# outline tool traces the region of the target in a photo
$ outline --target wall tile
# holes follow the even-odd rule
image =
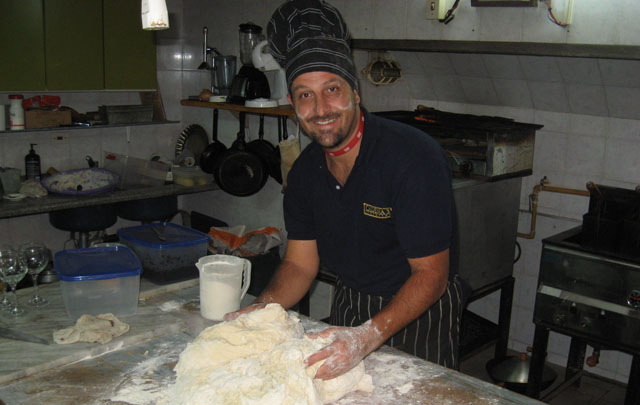
[[[456,53],[448,55],[453,66],[455,73],[461,76],[465,76],[485,78],[490,76],[489,75],[483,61],[482,55],[478,54],[458,54]]]
[[[529,82],[529,88],[532,98],[534,109],[541,110],[559,112],[569,112],[570,108],[565,90],[564,85],[560,83],[542,82]]]
[[[437,99],[440,101],[451,102],[466,102],[466,98],[460,82],[459,77],[452,75],[440,75],[432,77],[432,82]]]
[[[586,58],[571,58],[557,57],[556,61],[561,73],[564,82],[567,83],[592,84],[602,84],[598,63],[598,59]]]
[[[640,26],[638,23],[638,14],[637,16],[638,5],[635,0],[619,0],[616,5],[617,20],[616,24],[617,32],[617,40],[620,45],[640,45]]]
[[[487,78],[464,77],[460,77],[460,82],[468,102],[476,104],[498,105],[498,99],[491,80]]]
[[[608,107],[607,105],[603,86],[598,85],[576,84],[569,84],[565,86],[570,107],[572,113],[593,115],[600,116],[608,116]]]
[[[562,77],[555,58],[551,57],[537,56],[518,56],[522,70],[529,81],[556,82],[562,82]]]
[[[422,74],[422,67],[418,58],[418,53],[414,52],[408,52],[395,51],[386,53],[383,59],[392,60],[399,64],[403,74]]]
[[[526,81],[520,80],[497,79],[493,79],[493,85],[500,105],[530,108],[533,106],[530,92]]]
[[[541,7],[533,8],[527,7],[523,9],[522,33],[521,40],[524,42],[551,42],[562,43],[566,42],[567,31],[555,25],[550,21],[548,20],[546,7]]]
[[[183,59],[182,40],[178,38],[165,38],[161,39],[159,38],[156,42],[156,51],[157,69],[158,71],[165,70],[181,70],[182,68]]]
[[[182,98],[182,71],[159,71],[157,75],[159,87],[162,98],[166,116],[168,120],[174,120],[181,121],[181,108],[179,103]]]
[[[571,114],[570,117],[570,129],[572,134],[580,134],[598,136],[604,137],[607,133],[610,119],[607,117],[601,117],[589,115]]]
[[[640,154],[637,153],[637,142],[615,139],[610,139],[607,143],[605,155],[604,170],[604,176],[608,179],[612,179],[640,184]]]
[[[567,146],[568,139],[566,134],[555,132],[545,131],[544,129],[537,132],[536,139],[534,157],[534,167],[539,167],[551,170],[563,171],[565,169],[564,165],[565,159],[565,153]]]
[[[517,56],[509,55],[491,55],[485,54],[481,56],[488,73],[489,77],[499,79],[524,79],[525,77],[521,67],[519,58]]]
[[[543,125],[542,131],[551,131],[564,133],[568,133],[570,129],[571,114],[564,113],[551,111],[541,111],[535,110],[535,123]],[[540,130],[536,133],[539,134]]]
[[[605,89],[606,98],[608,105],[609,112],[611,117],[636,119],[640,119],[640,88],[631,88],[607,86]]]
[[[480,30],[479,39],[482,41],[520,41],[522,34],[521,30],[523,19],[523,9],[518,7],[489,7],[476,9],[480,20]]]
[[[406,39],[420,39],[437,40],[442,38],[442,33],[445,28],[445,25],[435,20],[429,20],[425,19],[427,2],[422,0],[408,0],[406,14]]]
[[[391,2],[384,0],[374,0],[374,18],[373,37],[380,39],[400,39],[406,37],[406,25],[403,21],[406,16],[406,6],[407,0],[399,0]]]
[[[442,24],[442,39],[449,40],[478,40],[480,36],[480,30],[481,24],[475,8],[469,7],[459,7],[455,11],[453,21],[446,25]]]
[[[607,86],[630,87],[640,87],[640,61],[636,60],[597,59],[597,60],[601,74],[603,84]]]
[[[344,2],[345,6],[339,8],[353,38],[363,39],[370,38],[374,38],[374,27],[373,27],[375,7],[375,0],[345,0]]]
[[[453,65],[449,57],[449,54],[443,53],[419,52],[416,56],[423,69],[425,74],[429,77],[437,75],[449,75],[454,74]]]
[[[613,139],[621,139],[633,141],[636,141],[640,139],[640,120],[625,119],[619,118],[609,118],[609,124],[607,130],[606,136]]]
[[[598,44],[610,44],[617,43],[618,31],[618,14],[616,9],[612,8],[604,12],[598,7],[591,2],[574,2],[573,18],[573,22],[567,29],[567,43]]]
[[[409,96],[414,99],[435,99],[436,96],[431,79],[427,78],[422,73],[417,75],[405,75],[402,80],[406,81],[408,85],[409,92]]]
[[[514,339],[524,344],[525,347],[532,345],[535,326],[532,320],[530,309],[522,309],[514,305],[512,311],[509,336],[510,340]]]

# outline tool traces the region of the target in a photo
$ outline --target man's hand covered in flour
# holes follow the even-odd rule
[[[255,302],[247,306],[236,311],[225,314],[223,318],[224,321],[230,321],[234,320],[243,314],[252,312],[256,310],[264,308],[268,304],[261,302]]]
[[[326,359],[326,360],[318,369],[316,373],[315,378],[326,380],[332,379],[341,375],[347,372],[354,367],[367,355],[374,350],[381,344],[380,339],[380,334],[369,321],[362,325],[357,327],[332,327],[324,330],[318,333],[308,335],[309,338],[314,339],[319,337],[332,339],[331,343],[310,356],[305,361],[307,367]]]

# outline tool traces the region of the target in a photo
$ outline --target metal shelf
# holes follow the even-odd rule
[[[228,103],[222,103],[191,100],[181,100],[181,105],[193,107],[197,107],[215,109],[219,109],[263,115],[278,116],[295,117],[295,111],[290,107],[260,108],[254,108]]]

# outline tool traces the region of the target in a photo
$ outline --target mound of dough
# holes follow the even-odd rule
[[[204,330],[181,354],[175,369],[177,374],[176,382],[168,392],[169,403],[192,404],[321,404],[335,401],[349,392],[357,390],[371,392],[373,388],[371,376],[366,373],[362,362],[347,373],[335,379],[326,381],[312,379],[320,363],[308,368],[304,366],[304,359],[329,343],[328,339],[310,339],[305,336],[299,319],[295,315],[287,313],[279,304],[269,304],[263,309],[240,316],[236,320],[215,325]]]

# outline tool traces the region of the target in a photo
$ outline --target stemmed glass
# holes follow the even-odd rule
[[[24,313],[23,309],[18,307],[18,303],[16,289],[17,284],[20,282],[27,272],[27,267],[20,261],[19,253],[10,247],[4,246],[0,250],[0,272],[2,275],[4,282],[8,283],[11,288],[14,298],[13,308],[9,309],[9,314],[16,317]]]
[[[7,310],[11,307],[11,303],[8,297],[8,285],[3,276],[2,272],[0,270],[0,281],[2,281],[2,287],[3,291],[2,294],[2,298],[0,301],[0,310]],[[2,254],[6,251],[11,250],[11,247],[7,245],[0,245],[0,259],[2,259]]]
[[[29,306],[40,307],[47,305],[50,301],[38,295],[38,288],[37,279],[40,272],[48,265],[49,259],[49,253],[47,248],[42,244],[32,242],[23,244],[19,248],[20,258],[27,269],[32,278],[34,287],[34,296],[27,302]]]

